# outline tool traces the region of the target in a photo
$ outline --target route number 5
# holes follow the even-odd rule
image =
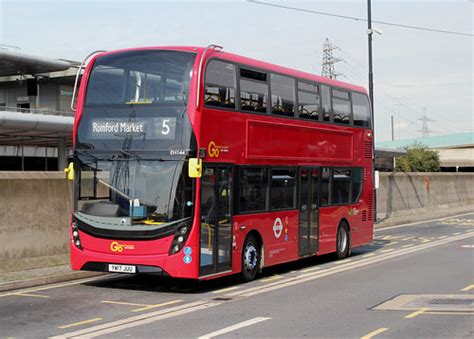
[[[170,121],[170,119],[163,119],[162,125],[162,129],[161,133],[164,135],[168,135],[170,132],[170,128],[168,124]]]

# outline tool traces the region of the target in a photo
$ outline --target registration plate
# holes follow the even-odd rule
[[[109,272],[127,273],[132,274],[136,273],[136,266],[130,265],[125,265],[109,264],[108,267]]]

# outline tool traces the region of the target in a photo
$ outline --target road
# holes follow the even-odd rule
[[[156,337],[313,337],[370,338],[393,337],[397,338],[426,337],[474,338],[474,213],[436,220],[376,230],[374,243],[355,250],[350,258],[339,261],[328,255],[266,269],[256,281],[243,284],[235,277],[206,282],[193,282],[170,280],[153,277],[114,275],[15,291],[0,294],[0,337],[7,337]]]

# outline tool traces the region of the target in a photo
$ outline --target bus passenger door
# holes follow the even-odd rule
[[[305,256],[317,253],[318,247],[319,221],[319,168],[300,168],[299,199],[299,256]]]
[[[232,232],[232,210],[231,206],[232,198],[232,166],[204,165],[203,174],[201,178],[201,231],[200,238],[200,276],[209,275],[224,271],[231,270]]]

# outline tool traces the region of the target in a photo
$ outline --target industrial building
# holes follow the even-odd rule
[[[376,145],[377,149],[390,148],[388,149],[402,150],[408,147],[416,144],[421,145],[438,152],[440,160],[441,171],[446,172],[474,172],[474,133],[470,132],[471,133],[464,133],[448,135],[409,139],[393,141],[381,142]]]
[[[60,170],[66,166],[70,152],[73,115],[70,105],[75,77],[79,66],[77,62],[66,60],[59,60],[35,56],[20,53],[18,48],[0,45],[0,170]]]

